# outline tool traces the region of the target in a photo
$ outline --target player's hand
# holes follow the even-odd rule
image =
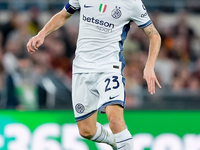
[[[44,36],[43,36],[39,34],[31,38],[27,44],[27,48],[28,52],[32,54],[39,49],[37,48],[42,45],[44,41]]]
[[[157,84],[159,88],[162,88],[159,82],[158,81],[156,76],[154,70],[147,67],[145,67],[144,72],[144,76],[143,77],[146,81],[148,86],[148,90],[152,95],[155,94],[155,82]]]

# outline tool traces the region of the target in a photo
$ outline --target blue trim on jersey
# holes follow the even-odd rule
[[[123,51],[123,45],[126,38],[129,30],[130,30],[130,23],[132,22],[127,23],[129,24],[124,25],[121,36],[121,41],[119,41],[120,52],[119,53],[119,61],[122,63],[121,74],[123,76],[123,70],[125,66],[125,63],[124,58],[121,52]],[[126,79],[123,77],[122,79],[122,80],[125,85]]]
[[[66,11],[70,14],[74,14],[77,9],[71,5],[70,6],[69,1],[65,6]]]
[[[152,25],[152,21],[150,19],[148,22],[142,25],[138,26],[140,28],[144,28],[150,25],[151,23]]]
[[[125,107],[125,101],[119,100],[113,100],[115,101],[110,101],[103,104],[98,110],[100,113],[105,113],[105,108],[110,105],[121,105],[124,109]]]
[[[124,25],[123,30],[122,28],[121,41],[119,41],[119,46],[121,51],[123,51],[123,46],[125,38],[126,39],[128,31],[130,30],[130,23],[132,22],[127,23],[129,24]]]
[[[79,121],[83,120],[89,117],[97,111],[98,110],[95,110],[87,114],[80,117],[77,117],[75,118],[76,122]]]
[[[122,64],[121,73],[122,77],[122,81],[125,86],[126,80],[123,76],[123,70],[125,66],[125,63],[124,58],[120,50],[119,55],[119,60]]]

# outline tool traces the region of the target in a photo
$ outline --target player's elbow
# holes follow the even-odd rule
[[[156,37],[158,42],[161,43],[161,37],[159,33],[158,33],[157,37]]]
[[[158,34],[159,39],[161,42],[161,37],[159,33]]]
[[[155,33],[152,37],[151,35],[150,41],[152,41],[154,43],[158,43],[160,46],[161,42],[161,37],[159,33],[156,34]]]

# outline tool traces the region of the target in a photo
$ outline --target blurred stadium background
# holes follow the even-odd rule
[[[5,150],[29,150],[33,149],[46,150],[56,149],[71,150],[86,150],[107,149],[109,148],[96,147],[91,143],[86,141],[77,143],[69,138],[72,137],[77,138],[78,134],[67,137],[60,134],[60,132],[65,133],[65,126],[70,127],[66,129],[69,133],[77,132],[73,116],[71,104],[71,82],[72,62],[74,55],[78,33],[79,13],[74,14],[62,28],[48,36],[43,44],[35,54],[31,55],[27,53],[26,46],[29,39],[36,34],[53,15],[64,7],[67,1],[61,0],[0,0],[0,149]],[[200,0],[142,0],[146,7],[151,18],[162,37],[162,43],[161,50],[156,63],[155,70],[163,89],[156,89],[156,93],[153,97],[148,93],[146,84],[142,77],[144,67],[147,57],[149,40],[141,30],[133,22],[124,46],[124,55],[126,62],[126,67],[124,70],[124,75],[127,79],[126,86],[127,95],[126,100],[126,112],[125,116],[132,116],[132,122],[128,120],[128,125],[135,136],[136,146],[136,150],[200,150],[199,131],[200,116],[199,111],[200,105],[200,37]],[[23,141],[26,137],[34,136],[38,130],[36,141],[27,138],[23,145],[19,141]],[[64,144],[61,146],[57,146],[65,140],[68,140],[71,145]],[[42,138],[48,140],[40,147],[32,145],[41,145]],[[99,121],[106,123],[104,116]],[[47,128],[52,132],[44,136],[45,133],[48,133]],[[19,136],[21,132],[24,136]],[[13,138],[18,139],[18,143]],[[165,140],[159,140],[165,137]],[[41,126],[41,130],[37,129]]]

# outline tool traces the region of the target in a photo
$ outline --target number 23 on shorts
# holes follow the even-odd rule
[[[117,89],[118,88],[120,84],[118,80],[118,76],[112,76],[111,80],[110,78],[108,78],[104,81],[107,83],[105,88],[105,92],[106,92],[112,89]],[[111,86],[111,82],[115,83],[115,85]]]

